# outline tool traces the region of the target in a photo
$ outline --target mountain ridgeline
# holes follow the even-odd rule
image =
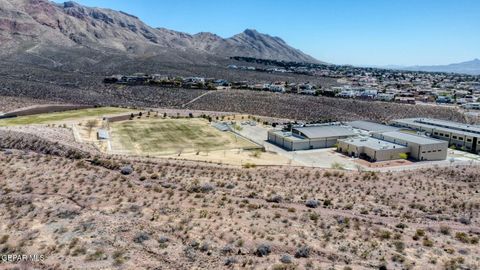
[[[0,60],[39,65],[53,68],[74,69],[89,68],[100,63],[107,69],[126,62],[147,61],[204,65],[214,65],[231,56],[240,56],[280,60],[319,63],[319,61],[297,49],[291,47],[279,37],[274,37],[249,29],[230,38],[223,38],[217,35],[204,32],[192,35],[163,28],[154,28],[145,24],[137,17],[124,12],[101,8],[86,7],[74,2],[59,4],[45,0],[1,0],[0,5]]]
[[[423,66],[414,66],[402,68],[401,69],[411,70],[416,71],[437,72],[456,73],[460,73],[474,75],[480,75],[480,59],[474,59],[474,60],[458,63],[446,65]]]

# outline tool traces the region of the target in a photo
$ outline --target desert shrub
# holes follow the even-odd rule
[[[276,264],[271,267],[272,270],[294,270],[298,268],[294,265],[282,264]]]
[[[229,266],[237,263],[238,262],[236,258],[232,257],[230,257],[226,259],[224,263],[225,266]]]
[[[289,264],[292,263],[292,259],[290,255],[286,254],[285,254],[281,256],[280,261],[281,262],[285,264]]]
[[[122,167],[120,172],[121,172],[122,175],[129,175],[133,173],[133,169],[131,165],[127,165],[127,166]]]
[[[458,232],[455,234],[455,238],[459,241],[463,243],[470,243],[469,238],[467,234],[463,232]]]
[[[344,165],[340,163],[336,162],[335,162],[331,164],[331,168],[334,169],[340,170],[344,170]]]
[[[199,251],[206,252],[210,250],[210,244],[207,242],[205,242],[201,244],[199,248],[201,250]]]
[[[405,257],[399,254],[393,254],[391,258],[391,259],[393,262],[397,262],[401,263],[405,262]]]
[[[122,250],[115,250],[112,255],[112,257],[114,260],[113,264],[117,266],[123,264],[125,260],[124,254],[126,253]]]
[[[201,192],[206,193],[213,191],[215,188],[215,186],[213,184],[209,183],[204,183],[201,187]]]
[[[307,207],[312,208],[317,208],[319,206],[319,202],[316,200],[307,200],[305,204]]]
[[[247,169],[251,168],[255,168],[256,166],[256,164],[252,163],[246,163],[242,165],[244,166],[243,167]]]
[[[266,244],[260,244],[256,249],[254,253],[256,256],[261,257],[267,256],[271,253],[271,249],[270,245]]]
[[[405,246],[404,242],[400,241],[396,241],[393,243],[397,252],[403,252],[405,248]]]
[[[315,222],[319,220],[320,216],[319,214],[315,213],[310,213],[309,216],[310,220],[315,221]]]
[[[160,243],[164,243],[169,242],[169,238],[165,237],[166,236],[161,236],[160,238],[159,236],[158,242]]]
[[[93,253],[87,254],[86,259],[88,261],[94,261],[105,260],[109,257],[105,254],[104,250],[100,249],[96,249]]]
[[[387,230],[381,230],[377,233],[377,237],[383,240],[390,239],[391,237],[391,232]]]
[[[468,218],[464,217],[460,217],[458,220],[458,222],[459,222],[465,225],[469,225],[471,224],[471,220]]]
[[[118,163],[112,160],[108,159],[101,159],[97,157],[95,157],[90,163],[96,166],[100,166],[111,170],[116,170],[121,169],[121,168]]]
[[[425,230],[421,229],[417,229],[416,232],[416,236],[423,237],[421,236],[425,236]]]
[[[231,245],[227,245],[223,247],[222,247],[220,251],[222,253],[220,254],[226,255],[224,254],[229,254],[233,253],[233,247]]]
[[[189,244],[189,246],[195,249],[198,249],[200,247],[200,243],[198,241],[194,240],[192,240]]]
[[[215,187],[213,184],[209,183],[205,183],[201,185],[197,184],[193,184],[193,185],[189,187],[188,191],[192,193],[207,193],[212,191],[216,188]]]
[[[198,258],[197,257],[195,250],[192,246],[189,246],[185,247],[183,251],[185,256],[186,257],[191,261],[193,262],[194,261]]]
[[[427,237],[425,237],[422,242],[423,246],[430,247],[434,246],[433,245],[433,241],[431,240]]]
[[[71,253],[72,257],[73,256],[85,255],[87,251],[85,247],[83,246],[79,247],[78,247],[74,249]]]
[[[58,218],[63,219],[72,219],[76,217],[76,216],[80,214],[78,211],[74,210],[67,210],[60,211],[57,215]]]
[[[9,238],[9,235],[3,235],[0,239],[0,244],[3,244],[7,242]]]
[[[446,225],[441,225],[440,228],[440,233],[444,234],[445,235],[449,235],[450,233],[450,227]]]
[[[168,247],[168,245],[169,239],[166,237],[163,236],[161,237],[157,240],[159,244],[159,248],[160,248],[164,249]]]
[[[332,206],[332,203],[330,199],[326,199],[325,201],[324,199],[323,205],[326,207],[330,206],[331,204]]]
[[[271,197],[266,200],[267,202],[276,203],[281,203],[283,200],[282,196],[278,195],[275,195]]]
[[[135,243],[139,243],[140,244],[150,239],[150,237],[147,233],[143,232],[140,232],[136,234],[133,240]]]
[[[310,247],[306,246],[302,246],[296,250],[295,257],[298,258],[308,258],[310,255],[311,250]]]

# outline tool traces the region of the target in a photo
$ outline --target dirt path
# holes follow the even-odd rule
[[[217,92],[221,90],[211,90],[213,91],[209,91],[205,93],[204,93],[197,97],[182,105],[182,109],[183,108],[195,102],[205,96],[214,92]]]

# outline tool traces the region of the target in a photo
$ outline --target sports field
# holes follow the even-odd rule
[[[73,110],[55,113],[48,113],[17,117],[16,118],[0,119],[0,126],[26,125],[37,124],[42,124],[57,123],[63,121],[68,121],[99,117],[106,115],[112,115],[122,113],[131,112],[132,110],[123,108],[111,107],[101,107],[97,108]]]
[[[223,132],[211,127],[206,119],[192,118],[190,119],[138,119],[113,123],[110,124],[111,147],[112,153],[117,153],[141,155],[170,155],[182,153],[201,152],[206,152],[219,150],[253,148],[258,146],[230,132]]]

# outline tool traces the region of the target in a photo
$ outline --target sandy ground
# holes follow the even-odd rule
[[[167,156],[168,158],[177,159],[181,159],[201,161],[211,162],[221,164],[227,164],[241,166],[273,166],[282,165],[301,166],[302,164],[285,157],[272,152],[262,152],[251,150],[233,149],[235,150],[226,150],[207,152],[209,153],[201,152],[197,155],[196,153],[191,153],[181,154],[180,156],[176,155]]]
[[[6,207],[0,207],[0,248],[6,253],[22,252],[46,255],[46,260],[36,265],[36,269],[225,269],[379,269],[380,265],[392,269],[478,269],[480,223],[479,199],[476,193],[479,185],[479,167],[457,167],[419,170],[412,172],[390,173],[353,172],[312,168],[276,167],[245,168],[182,160],[160,160],[131,158],[111,159],[116,164],[131,164],[134,170],[130,175],[123,175],[117,170],[91,164],[88,160],[72,160],[60,157],[13,150],[10,154],[0,153],[0,202]],[[307,202],[313,200],[319,203],[316,207],[307,207]],[[262,247],[268,247],[268,253],[258,255]],[[280,260],[287,255],[290,263]],[[2,265],[11,269],[12,264]]]

